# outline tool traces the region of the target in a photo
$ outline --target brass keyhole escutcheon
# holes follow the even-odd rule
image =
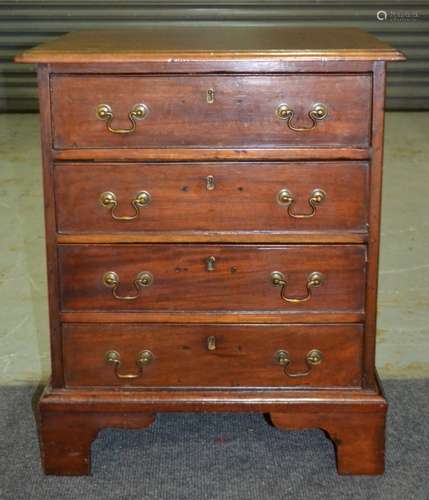
[[[215,99],[215,93],[214,89],[211,88],[207,90],[207,103],[209,104],[213,104]]]
[[[214,336],[211,336],[207,337],[207,348],[209,351],[213,351],[216,350],[216,337]]]
[[[216,186],[215,184],[215,180],[214,176],[210,175],[209,174],[206,178],[206,187],[207,191],[212,191],[214,190]]]
[[[215,266],[216,258],[213,256],[209,256],[206,260],[207,271],[210,272],[215,271]]]

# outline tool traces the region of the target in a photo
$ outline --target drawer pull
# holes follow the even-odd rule
[[[117,273],[113,271],[108,271],[103,276],[103,284],[107,287],[112,289],[112,294],[115,299],[120,300],[136,300],[140,295],[140,289],[151,286],[153,282],[153,278],[152,274],[146,271],[140,272],[136,277],[133,283],[137,291],[136,295],[128,296],[121,296],[116,293],[120,285],[119,277]]]
[[[286,375],[293,378],[296,377],[303,377],[309,375],[312,370],[313,366],[320,364],[324,358],[320,350],[314,349],[308,352],[305,358],[305,362],[307,366],[307,370],[303,372],[297,372],[293,373],[289,372],[289,368],[291,361],[290,357],[288,352],[284,350],[278,350],[275,354],[274,358],[277,363],[282,366]]]
[[[105,104],[101,104],[97,106],[96,113],[97,118],[101,120],[106,121],[106,127],[109,132],[117,134],[126,134],[133,133],[136,129],[136,120],[142,120],[148,116],[149,110],[147,106],[142,103],[138,103],[140,104],[136,104],[128,114],[128,118],[131,123],[131,127],[127,129],[115,128],[112,127],[111,124],[113,120],[113,113],[112,109],[109,105]]]
[[[135,379],[141,377],[143,373],[143,368],[153,362],[153,354],[148,350],[141,351],[138,355],[136,360],[136,364],[138,368],[138,373],[120,373],[119,370],[122,363],[120,354],[116,351],[112,350],[105,353],[105,360],[107,364],[114,366],[114,372],[116,377],[120,379]]]
[[[138,218],[140,214],[140,208],[145,207],[149,205],[151,201],[151,195],[146,191],[140,191],[136,196],[131,202],[131,205],[134,209],[135,213],[131,216],[119,216],[115,214],[115,211],[118,206],[117,196],[112,192],[104,192],[101,194],[99,199],[101,206],[110,209],[111,216],[114,220],[123,221],[127,221],[134,220]]]
[[[311,209],[310,213],[295,213],[293,210],[296,201],[294,195],[286,188],[279,191],[277,196],[277,200],[280,205],[285,205],[288,207],[287,210],[288,215],[293,218],[310,218],[314,216],[316,212],[317,208],[326,198],[326,194],[321,188],[317,188],[312,191],[308,200],[308,203]]]
[[[297,132],[309,131],[315,128],[317,124],[317,121],[323,120],[327,115],[327,106],[321,103],[314,104],[308,113],[308,115],[312,122],[312,125],[309,127],[295,127],[292,122],[294,115],[294,110],[290,108],[288,104],[282,103],[277,107],[276,112],[277,117],[282,120],[286,120],[288,126],[290,130]]]
[[[270,276],[272,285],[277,287],[281,287],[280,295],[283,300],[287,302],[295,303],[299,303],[308,301],[312,296],[312,288],[316,288],[321,286],[325,279],[323,274],[319,272],[313,272],[308,275],[307,280],[306,286],[307,290],[307,294],[302,297],[286,297],[286,290],[288,283],[287,279],[283,273],[277,271],[273,271]]]

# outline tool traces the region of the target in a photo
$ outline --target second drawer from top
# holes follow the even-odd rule
[[[55,193],[58,233],[63,234],[86,233],[134,233],[155,232],[160,233],[241,231],[278,232],[284,233],[322,231],[366,232],[368,197],[368,164],[364,162],[307,162],[247,163],[135,163],[102,164],[62,163],[55,165]]]

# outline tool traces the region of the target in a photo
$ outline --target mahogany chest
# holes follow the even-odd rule
[[[107,427],[142,428],[152,423],[158,411],[248,411],[269,414],[272,423],[281,429],[324,428],[335,444],[339,474],[378,474],[383,472],[386,404],[374,366],[385,77],[385,62],[404,59],[401,53],[358,29],[210,28],[147,28],[139,30],[107,30],[73,33],[23,53],[16,61],[38,64],[42,141],[52,358],[52,379],[38,403],[43,466],[47,474],[89,474],[91,443],[100,429]]]

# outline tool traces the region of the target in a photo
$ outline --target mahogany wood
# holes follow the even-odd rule
[[[368,257],[368,270],[366,297],[366,309],[367,307],[364,362],[366,378],[365,385],[373,386],[375,378],[375,353],[377,306],[378,273],[380,234],[383,155],[384,117],[385,83],[385,62],[375,62],[374,67],[373,102],[372,138],[373,149],[370,173],[369,226]]]
[[[317,147],[309,149],[297,146],[290,147],[276,146],[276,148],[258,147],[236,147],[232,149],[225,149],[218,147],[207,147],[203,149],[194,147],[178,148],[145,148],[135,149],[113,148],[108,150],[91,148],[55,150],[51,151],[52,159],[71,161],[81,160],[98,161],[174,161],[223,161],[227,160],[244,161],[258,161],[329,160],[367,160],[370,156],[369,148],[341,147]]]
[[[234,232],[241,231],[272,231],[290,233],[296,232],[355,231],[365,232],[367,227],[367,208],[368,164],[351,162],[321,163],[247,163],[166,164],[148,163],[130,164],[57,164],[55,170],[56,188],[55,192],[58,232],[63,234],[84,233],[94,234],[103,233],[144,234],[147,230],[171,235],[181,231],[198,233],[228,231]],[[137,219],[125,221],[113,219],[110,211],[100,204],[100,195],[104,192],[114,192],[118,200],[118,207],[114,213],[119,216],[135,216],[131,202],[141,190],[149,192],[152,198],[149,205],[140,209],[140,214]],[[326,194],[326,200],[317,207],[315,215],[310,218],[294,218],[288,215],[288,207],[278,203],[278,192],[286,187],[295,197],[292,214],[311,214],[309,200],[314,189],[322,189]],[[207,190],[207,176],[212,176],[214,180],[214,190]]]
[[[357,404],[353,412],[348,408],[345,413],[340,405],[334,410],[312,412],[312,410],[269,414],[274,425],[282,429],[297,429],[320,428],[327,432],[334,444],[336,449],[337,469],[340,474],[347,475],[351,474],[372,475],[382,474],[384,470],[385,430],[385,416],[386,408],[383,404],[373,413],[361,414],[360,408]]]
[[[319,146],[333,145],[338,146],[367,147],[369,137],[371,81],[370,74],[357,75],[307,75],[161,76],[93,76],[55,75],[51,77],[54,148],[99,148],[184,147],[188,146],[233,148],[247,146],[263,147],[280,145]],[[150,109],[146,119],[137,122],[135,134],[115,134],[108,131],[105,122],[96,117],[97,105],[108,104],[114,113],[112,127],[129,128],[128,114],[136,104],[143,102]],[[276,116],[276,107],[285,102],[295,111],[293,125],[300,127],[311,127],[312,122],[307,115],[316,101],[322,103],[329,109],[326,118],[319,121],[313,129],[304,133],[292,131],[285,121]],[[207,92],[210,88],[214,90],[214,104],[207,104]]]
[[[95,388],[55,389],[48,385],[40,398],[39,406],[42,411],[67,413],[80,412],[113,412],[117,411],[141,413],[168,412],[230,411],[235,412],[291,412],[295,409],[304,409],[315,413],[328,410],[332,403],[334,413],[336,407],[341,405],[342,411],[352,413],[358,408],[362,418],[368,413],[386,410],[387,406],[379,380],[376,379],[375,389],[337,388],[263,388],[239,388],[235,389],[229,388],[214,390],[199,388],[178,388],[173,391],[161,388],[148,391],[144,388]]]
[[[167,411],[270,412],[271,419],[276,426],[283,429],[324,428],[334,440],[337,450],[337,467],[341,474],[379,474],[383,472],[384,456],[384,422],[387,405],[378,385],[376,391],[334,389],[302,390],[259,390],[242,388],[238,391],[228,390],[157,390],[147,391],[136,388],[128,390],[66,390],[46,388],[40,400],[42,459],[46,473],[63,475],[88,474],[90,470],[90,444],[100,429],[105,427],[144,428],[153,422],[153,411]]]
[[[51,362],[51,383],[53,387],[61,387],[64,383],[64,377],[62,363],[62,350],[59,314],[58,268],[58,264],[55,227],[56,222],[55,211],[54,184],[54,171],[51,164],[50,146],[52,142],[49,87],[49,72],[46,65],[39,65],[38,70],[38,84],[41,128],[41,142],[43,169],[43,184],[44,206],[46,251],[47,262],[49,318],[50,332]]]
[[[150,424],[158,411],[252,411],[270,414],[278,428],[322,427],[336,443],[338,472],[348,474],[380,474],[384,463],[384,422],[387,405],[376,377],[374,365],[381,184],[385,61],[404,60],[403,54],[358,29],[226,28],[178,28],[85,32],[68,35],[22,54],[17,61],[38,63],[51,335],[52,380],[39,401],[42,459],[47,474],[89,474],[90,444],[103,427],[141,428]],[[108,190],[118,194],[120,212],[128,210],[135,188],[150,191],[154,199],[137,221],[116,224],[98,203],[99,193]],[[292,220],[275,200],[278,189],[287,188],[297,197],[296,211],[308,210],[308,194],[315,186],[326,190],[327,198],[311,219]],[[122,354],[121,371],[135,369],[136,350],[150,348],[155,357],[140,379],[122,384],[104,360],[105,350],[115,349]],[[132,134],[113,135],[95,115],[95,107],[103,102],[113,107],[113,127],[128,127],[130,107],[143,100],[151,111]],[[288,276],[287,295],[304,296],[307,275],[313,271],[323,272],[327,280],[307,302],[292,304],[280,300],[280,289],[270,284],[270,272],[279,270]],[[132,284],[137,271],[152,271],[155,281],[134,301],[118,301],[102,283],[102,273],[113,270],[120,276],[119,294],[135,292]],[[311,349],[321,349],[324,359],[305,377],[291,380],[272,359],[276,349],[287,349],[292,359],[290,369],[305,370],[304,356]],[[310,131],[294,132],[274,114],[281,101],[295,109],[294,125],[311,126],[308,111],[317,101],[327,104],[329,114]],[[215,191],[205,191],[204,177],[215,176]],[[207,336],[216,336],[216,350],[207,351]],[[207,271],[206,258],[216,256],[215,271]],[[207,89],[215,89],[214,104],[207,103]]]
[[[63,326],[65,381],[66,387],[107,386],[178,387],[242,387],[251,386],[270,387],[301,386],[322,387],[361,386],[362,325],[236,325],[173,325],[151,324],[144,325],[80,324],[68,324]],[[152,363],[144,368],[142,376],[134,379],[120,379],[115,376],[114,368],[105,362],[105,353],[114,349],[120,354],[122,363],[120,373],[138,374],[135,362],[140,351],[150,350],[154,357]],[[321,350],[324,360],[318,365],[314,365],[307,376],[291,377],[286,374],[305,373],[308,369],[305,360],[307,353],[314,349]],[[279,350],[286,350],[289,354],[291,361],[287,371],[275,361],[275,353]],[[215,337],[214,351],[208,348],[208,337]]]
[[[186,74],[241,73],[257,74],[264,73],[365,73],[372,73],[373,67],[373,60],[336,60],[328,57],[323,60],[294,60],[290,58],[268,57],[257,58],[244,55],[240,58],[228,57],[207,59],[201,58],[176,59],[170,58],[165,61],[159,59],[127,62],[122,61],[110,63],[105,61],[88,64],[52,62],[45,64],[53,74],[133,74]],[[398,60],[402,60],[402,56],[398,54]]]
[[[86,475],[90,473],[91,463],[91,445],[100,430],[104,428],[113,428],[140,429],[151,425],[155,419],[155,415],[140,413],[90,413],[70,413],[46,412],[42,410],[40,414],[39,424],[40,434],[42,463],[46,474],[63,475]]]
[[[29,50],[17,57],[17,62],[46,63],[87,63],[113,62],[166,61],[175,60],[179,63],[189,60],[246,59],[284,58],[288,61],[315,61],[386,60],[405,60],[404,55],[375,37],[357,28],[323,28],[319,27],[297,28],[251,26],[243,28],[222,26],[210,27],[187,27],[186,31],[177,27],[159,27],[151,26],[146,28],[130,29],[89,30],[72,33]]]
[[[60,265],[61,307],[63,311],[83,310],[102,311],[273,311],[285,313],[299,311],[330,311],[335,322],[335,312],[360,312],[364,309],[365,263],[366,247],[359,245],[296,245],[292,246],[216,245],[151,245],[62,245],[58,248]],[[281,271],[288,280],[286,295],[290,297],[306,297],[308,276],[316,271],[325,275],[325,282],[319,287],[313,289],[310,300],[297,303],[286,302],[280,298],[281,288],[272,285],[270,274],[275,271]],[[129,296],[136,293],[133,283],[139,272],[149,271],[153,277],[153,285],[140,290],[136,300],[119,300],[113,297],[112,292],[103,282],[103,275],[111,270],[117,273],[121,283],[117,292],[121,296]],[[216,259],[213,272],[208,270],[207,260],[212,255]]]
[[[302,244],[325,243],[333,244],[338,243],[366,243],[368,238],[367,228],[363,231],[295,231],[291,232],[279,231],[234,231],[176,231],[172,233],[161,231],[130,232],[100,233],[73,233],[67,234],[57,233],[56,238],[57,243],[61,244],[95,243],[137,243],[267,243]]]
[[[232,324],[243,323],[255,324],[264,322],[277,324],[288,323],[294,324],[306,322],[311,323],[327,323],[331,322],[346,323],[355,323],[365,321],[365,311],[356,312],[350,311],[322,311],[305,309],[301,311],[284,308],[284,310],[262,311],[155,311],[136,311],[69,311],[60,313],[60,319],[66,323],[104,323],[108,322],[113,323],[151,323],[155,322],[170,323],[176,323],[180,322],[209,324],[214,323],[228,323]]]

